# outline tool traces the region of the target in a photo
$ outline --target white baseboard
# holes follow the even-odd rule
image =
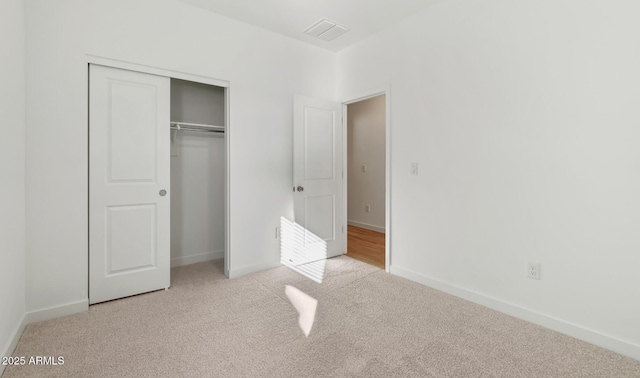
[[[579,325],[525,308],[494,298],[449,284],[397,266],[390,266],[390,273],[410,280],[483,306],[564,334],[635,359],[640,361],[640,346],[631,342],[619,339]]]
[[[229,270],[228,278],[232,279],[234,278],[238,278],[245,275],[258,272],[265,270],[274,268],[280,265],[278,262],[274,263],[264,262],[265,263],[256,264],[242,267]]]
[[[71,315],[77,313],[88,311],[89,302],[88,299],[80,301],[33,311],[27,313],[28,324],[43,321],[58,318],[64,316]]]
[[[183,266],[202,262],[224,258],[224,251],[216,251],[214,252],[207,252],[193,255],[174,257],[176,258],[171,258],[171,267]]]
[[[20,339],[27,324],[27,314],[25,313],[21,320],[12,333],[7,343],[0,354],[0,357],[8,356],[12,355]],[[4,373],[5,366],[0,363],[0,377]]]
[[[373,231],[382,233],[386,233],[386,231],[385,227],[381,227],[377,226],[350,220],[348,220],[347,223],[348,225],[357,227],[370,230]]]

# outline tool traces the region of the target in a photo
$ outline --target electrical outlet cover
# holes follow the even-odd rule
[[[540,264],[538,263],[528,262],[527,265],[527,277],[533,279],[540,280]]]
[[[413,175],[418,175],[418,163],[411,163],[410,168],[410,174]]]

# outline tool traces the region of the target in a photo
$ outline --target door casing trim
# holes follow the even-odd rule
[[[217,86],[225,88],[225,238],[224,261],[224,274],[228,279],[231,268],[232,253],[231,255],[231,209],[230,205],[231,199],[230,166],[231,157],[230,152],[232,130],[230,114],[230,99],[231,85],[230,81],[218,79],[202,75],[189,73],[132,62],[109,58],[90,54],[85,54],[85,60],[88,70],[88,65],[99,65],[139,72],[205,84]],[[89,89],[89,78],[87,74],[85,88]],[[87,90],[87,106],[89,102],[89,93]],[[89,244],[87,244],[87,255],[89,252]],[[87,128],[89,128],[88,119],[87,117]],[[87,181],[87,190],[90,184]],[[87,264],[87,273],[89,268]]]

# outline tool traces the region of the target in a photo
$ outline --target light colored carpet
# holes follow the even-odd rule
[[[172,269],[172,289],[91,306],[88,312],[30,325],[26,329],[13,356],[65,356],[63,366],[8,366],[3,377],[394,377],[640,377],[640,362],[391,275],[361,262],[343,256],[327,261],[328,275],[321,285],[283,267],[231,280],[224,279],[221,260]],[[316,319],[308,339],[298,327],[298,314],[285,295],[284,284],[295,286],[318,300]]]

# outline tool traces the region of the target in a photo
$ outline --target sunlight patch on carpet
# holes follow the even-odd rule
[[[307,338],[313,326],[318,301],[309,295],[290,285],[285,285],[285,293],[299,314],[298,324]]]

